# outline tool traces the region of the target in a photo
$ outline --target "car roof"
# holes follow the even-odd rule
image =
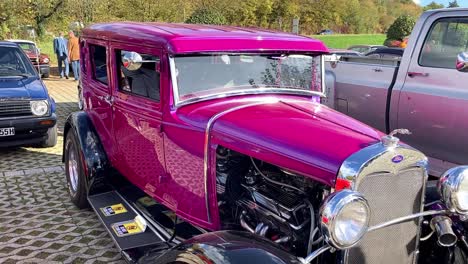
[[[377,49],[366,54],[366,55],[377,54],[389,54],[402,55],[404,51],[404,49],[402,48],[396,48],[387,47],[383,48],[377,48]]]
[[[131,43],[137,43],[148,46],[157,46],[167,48],[170,53],[183,53],[204,52],[227,51],[266,51],[270,50],[281,51],[296,51],[326,53],[329,51],[322,41],[303,36],[268,30],[261,29],[243,28],[231,26],[200,25],[196,24],[159,23],[151,22],[147,23],[135,22],[116,22],[112,23],[103,23],[91,25],[83,30],[82,38],[90,38],[117,41]]]
[[[18,43],[27,43],[34,44],[36,43],[30,40],[14,39],[10,39],[6,40],[6,41]]]
[[[0,41],[0,46],[5,47],[17,47],[19,46],[15,43],[8,41]]]

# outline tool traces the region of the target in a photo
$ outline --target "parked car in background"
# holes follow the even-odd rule
[[[316,34],[318,35],[330,35],[335,33],[330,29],[324,29],[322,30],[321,31]]]
[[[353,50],[341,49],[329,49],[330,54],[335,54],[339,56],[364,56],[361,53]]]
[[[374,50],[378,48],[384,48],[387,46],[379,45],[353,45],[346,48],[349,50],[351,50],[359,52],[363,54],[365,54]]]
[[[382,131],[391,131],[397,128],[407,128],[412,132],[412,136],[403,136],[404,141],[425,152],[430,158],[430,175],[439,176],[445,169],[468,162],[468,126],[468,73],[466,72],[468,39],[468,8],[451,8],[425,12],[417,22],[401,59],[349,58],[344,61],[326,63],[328,99],[323,100],[325,104]]]
[[[13,42],[19,45],[23,50],[31,61],[35,68],[41,75],[44,78],[48,78],[50,75],[50,59],[48,54],[42,53],[41,53],[39,48],[37,46],[34,41],[24,40],[13,39],[7,41]]]
[[[329,51],[321,41],[301,36],[276,32],[220,26],[130,22],[97,24],[84,29],[81,38],[81,82],[83,111],[73,113],[67,119],[64,130],[64,157],[66,177],[72,202],[81,208],[91,205],[128,262],[133,263],[277,264],[364,263],[452,263],[453,259],[464,264],[467,260],[452,228],[451,215],[458,231],[466,232],[458,217],[468,216],[468,168],[462,167],[449,171],[439,187],[445,191],[445,197],[437,197],[437,188],[427,188],[427,158],[420,152],[402,143],[395,137],[399,130],[387,135],[321,104],[318,98],[324,95],[324,56]],[[424,197],[426,192],[435,195],[431,199]],[[438,227],[432,232],[429,222]],[[427,202],[435,207],[424,207]],[[447,248],[440,248],[437,241]]]
[[[385,59],[399,59],[403,56],[404,50],[403,48],[393,48],[385,47],[383,48],[378,48],[365,54],[365,56],[372,58]]]
[[[34,69],[29,59],[24,52],[17,44],[3,41],[0,44],[0,147],[5,147],[29,145],[38,145],[44,147],[51,147],[57,144],[57,133],[55,107],[55,101],[49,96],[45,86]]]

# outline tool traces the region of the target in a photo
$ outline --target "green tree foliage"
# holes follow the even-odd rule
[[[443,4],[439,4],[433,1],[424,7],[423,8],[424,11],[435,9],[445,8]]]
[[[201,8],[196,10],[195,11],[185,22],[187,23],[196,24],[205,24],[222,25],[226,24],[226,20],[224,16],[221,13],[211,9],[205,8]]]
[[[414,18],[414,17],[407,15],[403,15],[398,17],[395,21],[389,28],[387,34],[387,39],[394,40],[402,40],[407,36],[409,36],[416,22]]]
[[[459,5],[457,1],[458,0],[456,0],[449,2],[449,3],[447,7],[450,8],[454,8],[459,7]]]
[[[415,4],[410,0],[238,0],[234,1],[230,0],[0,0],[0,37],[19,35],[23,26],[32,26],[39,34],[56,35],[58,31],[67,31],[71,22],[80,22],[86,25],[99,22],[120,21],[134,21],[183,22],[225,24],[238,26],[257,27],[287,31],[292,31],[292,19],[300,19],[300,34],[314,34],[323,29],[330,29],[338,33],[381,33],[386,32],[397,17],[404,15],[415,17],[419,16],[423,8]]]

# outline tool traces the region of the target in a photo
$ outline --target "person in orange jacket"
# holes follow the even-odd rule
[[[69,60],[71,63],[75,81],[79,79],[80,69],[80,60],[79,41],[77,37],[75,35],[73,31],[69,31],[68,36],[69,34],[68,47],[68,56]]]

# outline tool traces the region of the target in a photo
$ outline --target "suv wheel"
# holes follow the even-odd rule
[[[86,186],[86,179],[84,173],[83,162],[80,154],[81,152],[75,136],[72,130],[67,135],[65,142],[65,147],[64,151],[65,157],[65,170],[67,181],[68,189],[71,200],[78,208],[82,209],[88,207]]]
[[[47,130],[47,139],[45,140],[41,143],[41,147],[47,148],[48,147],[54,147],[57,143],[57,125],[55,125]]]

